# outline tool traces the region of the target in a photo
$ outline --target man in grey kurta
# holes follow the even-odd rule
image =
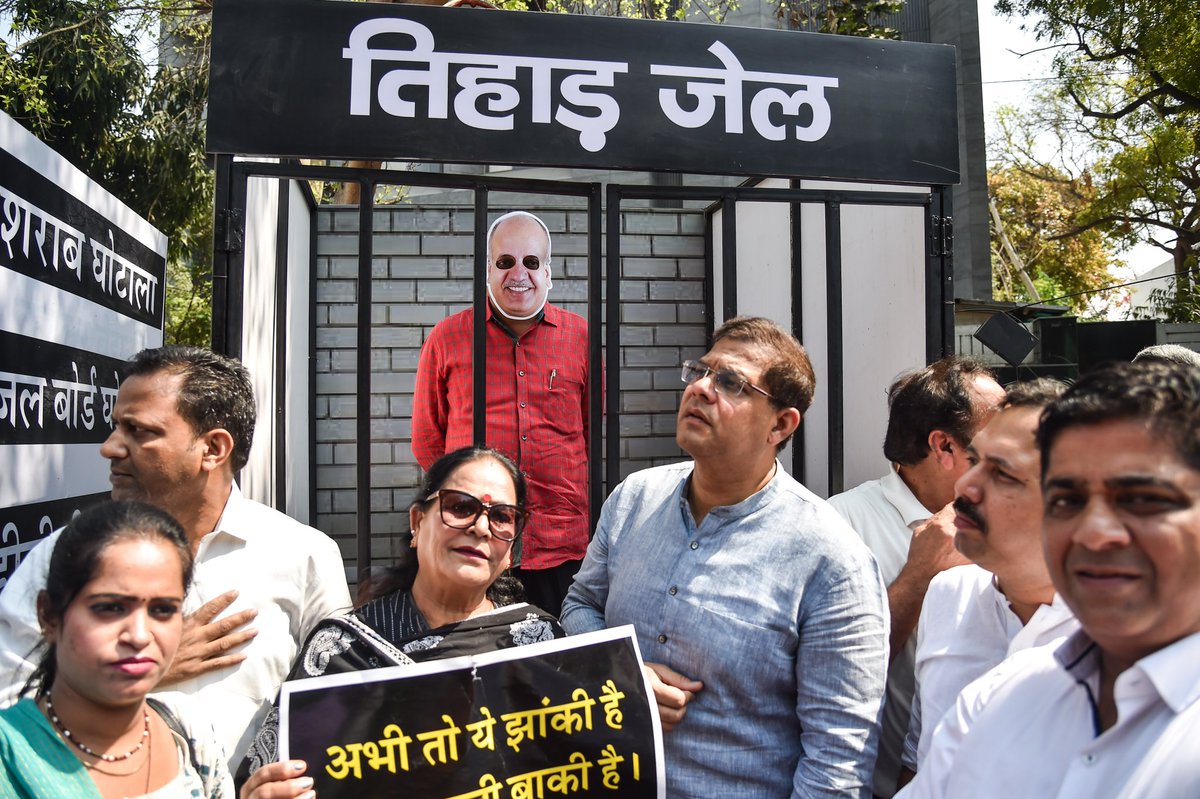
[[[668,794],[673,797],[869,797],[888,653],[888,621],[882,580],[871,554],[834,510],[787,474],[775,458],[811,402],[814,381],[808,358],[796,340],[766,319],[734,319],[716,331],[713,348],[700,361],[684,364],[685,389],[678,417],[677,441],[694,461],[637,472],[620,485],[605,504],[588,554],[564,605],[562,624],[571,633],[634,624],[663,718]]]

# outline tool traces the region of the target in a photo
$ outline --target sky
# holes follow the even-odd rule
[[[1021,30],[1021,19],[1011,19],[995,13],[993,0],[978,0],[983,95],[989,126],[996,108],[1005,105],[1020,106],[1022,99],[1039,86],[1039,82],[1052,74],[1050,64],[1054,52],[1045,49],[1045,44],[1037,42],[1032,33]],[[1129,276],[1139,275],[1167,260],[1169,256],[1158,248],[1148,245],[1136,247],[1120,256],[1127,262]]]

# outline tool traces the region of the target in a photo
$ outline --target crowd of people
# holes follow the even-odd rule
[[[887,474],[825,501],[790,476],[777,459],[814,400],[815,372],[801,343],[769,319],[738,317],[720,326],[704,356],[684,362],[675,440],[690,460],[630,474],[605,500],[595,531],[586,530],[587,374],[579,320],[546,302],[551,283],[549,233],[535,216],[518,212],[498,219],[488,236],[489,348],[488,419],[506,417],[491,448],[470,446],[470,317],[451,317],[436,328],[421,355],[413,446],[425,476],[409,508],[402,558],[362,579],[352,603],[338,546],[320,532],[242,496],[234,479],[250,452],[256,410],[249,375],[238,362],[198,348],[167,347],[139,352],[126,365],[102,454],[110,463],[112,499],[86,510],[30,552],[0,597],[0,797],[232,797],[278,799],[314,796],[308,763],[278,759],[278,695],[283,682],[498,650],[632,624],[661,726],[668,797],[1181,797],[1200,793],[1200,681],[1189,667],[1200,654],[1200,367],[1191,351],[1157,351],[1086,373],[1070,386],[1046,378],[1001,387],[985,366],[953,357],[902,374],[888,391]]]

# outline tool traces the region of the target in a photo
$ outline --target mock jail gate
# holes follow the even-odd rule
[[[635,468],[683,458],[673,440],[679,362],[703,352],[714,326],[737,314],[766,314],[806,343],[818,374],[817,401],[782,458],[785,467],[822,495],[875,474],[886,411],[883,392],[896,364],[919,364],[950,351],[952,339],[952,212],[948,187],[959,179],[954,54],[950,47],[764,30],[558,15],[298,0],[228,1],[215,10],[209,141],[218,165],[213,344],[250,364],[261,402],[272,410],[241,480],[247,491],[340,538],[352,574],[389,557],[420,471],[409,452],[415,361],[435,322],[466,307],[485,314],[485,232],[503,211],[525,209],[549,219],[557,257],[551,302],[587,317],[589,349],[590,392],[589,505],[594,518],[608,491]],[[587,168],[580,181],[427,171],[421,164],[441,162]],[[363,199],[357,208],[319,207],[306,196],[308,180],[356,183]],[[301,164],[295,158],[369,158],[418,164],[410,171]],[[690,185],[635,185],[615,169],[690,172]],[[477,336],[473,407],[483,408],[485,342]],[[486,43],[463,24],[463,13],[488,15]],[[405,205],[376,205],[375,191],[406,191]],[[476,415],[474,440],[486,439],[486,419]]]

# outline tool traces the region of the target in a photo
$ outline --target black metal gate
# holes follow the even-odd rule
[[[473,303],[477,320],[485,318],[486,236],[489,208],[495,196],[514,192],[577,197],[587,201],[587,310],[590,374],[597,375],[604,360],[606,406],[602,415],[600,381],[590,386],[589,494],[593,529],[606,489],[615,488],[620,472],[620,305],[622,204],[630,200],[709,201],[706,284],[713,283],[712,210],[733,210],[742,201],[822,205],[825,211],[829,366],[829,485],[831,494],[843,489],[843,389],[841,210],[846,205],[921,206],[925,211],[925,302],[926,358],[931,360],[951,352],[953,331],[950,190],[933,186],[928,194],[841,191],[743,186],[640,186],[506,178],[487,175],[441,174],[234,160],[230,155],[217,157],[216,229],[213,276],[213,346],[216,351],[240,358],[242,341],[247,185],[251,178],[277,179],[282,189],[290,180],[356,182],[360,185],[357,312],[356,463],[357,566],[360,572],[371,563],[371,311],[375,188],[383,184],[470,190],[473,194],[474,240]],[[721,316],[726,319],[736,311],[738,270],[736,213],[722,213],[722,281],[725,291]],[[288,219],[281,202],[276,232],[276,307],[286,303]],[[284,442],[285,409],[277,402],[273,420],[276,445],[274,477],[281,497],[290,461]],[[484,408],[485,331],[482,324],[474,326],[474,408]],[[792,240],[791,302],[794,333],[801,338],[799,233],[798,222]],[[287,367],[285,318],[275,315],[275,384],[281,386]],[[793,453],[793,475],[804,481],[803,442],[799,439]],[[484,442],[486,420],[478,412],[474,421],[474,440]],[[308,380],[315,383],[313,333],[310,329]],[[707,301],[707,334],[711,336],[715,309],[710,292]],[[311,450],[305,458],[315,478],[316,458]],[[607,306],[602,301],[602,279],[607,280]],[[315,408],[310,407],[309,431],[315,427]],[[316,516],[314,491],[310,515]],[[607,332],[607,345],[602,348],[602,333]]]

